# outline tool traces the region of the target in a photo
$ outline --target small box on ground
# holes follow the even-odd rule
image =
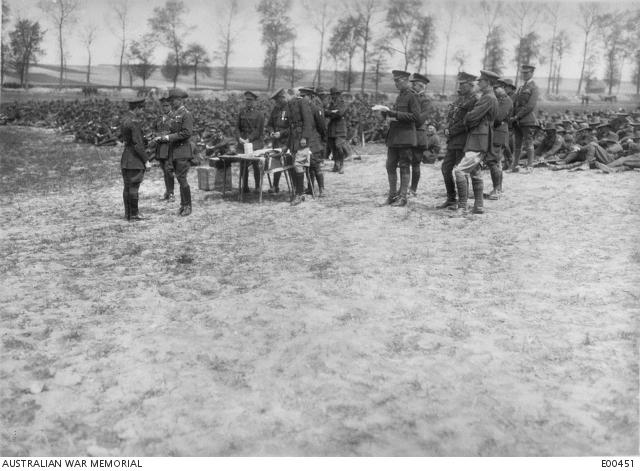
[[[224,168],[206,167],[197,167],[198,179],[198,185],[200,190],[209,191],[223,191],[224,177]],[[228,168],[226,178],[226,189],[227,191],[232,189],[232,175],[231,168]]]

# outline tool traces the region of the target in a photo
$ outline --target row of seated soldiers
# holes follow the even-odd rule
[[[590,115],[574,113],[548,115],[543,113],[543,121],[537,128],[534,144],[537,161],[534,166],[547,166],[552,170],[574,170],[599,169],[607,173],[640,168],[640,114],[621,111],[606,111]]]
[[[118,144],[121,118],[129,107],[125,100],[117,100],[92,98],[87,100],[32,100],[23,102],[3,103],[0,107],[0,124],[6,124],[52,128],[59,129],[62,133],[74,135],[75,141],[100,146],[112,146]],[[213,146],[221,136],[233,136],[236,117],[244,104],[242,96],[232,94],[225,100],[193,97],[185,100],[185,104],[194,116],[195,141]],[[355,143],[384,141],[387,129],[387,125],[380,115],[371,110],[371,104],[384,100],[385,96],[373,96],[357,94],[344,94],[347,110],[345,118],[347,128],[348,141]],[[158,114],[160,106],[158,102],[149,101],[145,107],[144,123],[151,123]],[[261,97],[256,102],[256,107],[267,120],[273,104],[268,97]],[[442,122],[445,108],[434,106],[434,113],[431,119],[434,123]],[[142,129],[147,135],[151,129]]]

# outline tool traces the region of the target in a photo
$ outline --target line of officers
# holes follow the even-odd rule
[[[510,152],[510,130],[515,136],[514,156],[510,171],[517,172],[521,154],[527,156],[527,168],[532,166],[534,156],[533,139],[537,119],[535,115],[539,92],[532,78],[535,66],[525,65],[521,69],[524,83],[517,90],[510,79],[501,79],[497,73],[482,69],[478,77],[462,71],[458,75],[458,97],[449,107],[445,132],[448,147],[441,168],[448,199],[437,208],[454,210],[460,215],[466,215],[470,179],[474,198],[473,213],[481,215],[484,211],[484,198],[497,201],[502,193],[502,162],[505,152]],[[428,100],[423,93],[416,93],[415,82],[424,84],[417,90],[424,90],[429,82],[428,77],[399,70],[392,71],[394,83],[399,92],[393,109],[383,106],[374,107],[390,120],[386,144],[388,149],[386,165],[389,187],[386,203],[395,206],[406,206],[408,193],[415,193],[416,188],[413,184],[416,163],[424,151],[419,132],[428,114]],[[485,196],[481,170],[484,163],[489,169],[494,189]],[[398,188],[398,169],[400,177],[400,183]]]
[[[226,139],[216,146],[207,147],[207,156],[215,151],[226,153],[244,152],[249,143],[254,151],[264,148],[266,141],[270,141],[273,148],[280,148],[285,159],[285,165],[295,165],[291,175],[295,190],[291,204],[296,205],[304,201],[304,193],[312,193],[312,186],[317,185],[319,197],[325,195],[325,183],[322,167],[323,160],[332,154],[334,163],[333,171],[339,174],[344,173],[344,160],[348,155],[346,116],[347,108],[340,90],[333,88],[329,90],[300,87],[297,94],[291,95],[284,89],[279,89],[270,97],[275,103],[266,124],[262,112],[255,107],[258,96],[251,91],[244,92],[245,104],[238,114],[234,137]],[[191,192],[187,177],[189,169],[197,160],[198,150],[190,138],[194,133],[194,121],[192,113],[185,107],[184,101],[188,96],[187,92],[179,88],[169,90],[168,96],[160,99],[161,114],[151,125],[154,138],[149,142],[143,134],[144,98],[137,98],[128,101],[129,110],[121,122],[121,135],[125,146],[121,160],[121,170],[124,184],[123,199],[126,219],[132,221],[145,219],[138,207],[140,186],[150,159],[156,159],[163,172],[165,190],[162,201],[174,201],[174,186],[177,179],[180,192],[179,216],[189,216],[192,212]],[[260,185],[260,170],[257,163],[252,163],[256,192]],[[280,173],[275,173],[271,193],[279,193]],[[309,167],[309,182],[305,191],[304,183],[304,166]],[[248,172],[244,172],[243,191],[248,191]],[[304,165],[295,157],[299,154],[308,156]],[[145,150],[148,144],[154,150],[150,156]]]

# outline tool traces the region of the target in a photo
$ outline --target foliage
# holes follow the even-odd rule
[[[486,45],[486,52],[485,65],[486,69],[490,70],[502,76],[502,72],[504,65],[504,59],[505,53],[503,35],[503,29],[499,26],[495,26],[488,34]]]
[[[291,10],[291,0],[261,0],[256,9],[260,15],[260,22],[262,29],[261,41],[266,48],[264,63],[263,68],[263,74],[268,78],[267,89],[272,91],[275,87],[275,80],[277,76],[278,64],[278,60],[284,45],[294,40],[296,36],[295,31],[291,25],[293,23],[287,13]]]
[[[386,23],[389,30],[390,39],[397,40],[400,44],[402,53],[404,57],[404,70],[407,70],[409,65],[412,61],[411,39],[418,22],[418,17],[417,13],[421,6],[421,0],[398,0],[390,3],[386,18]]]
[[[522,64],[532,63],[535,58],[539,56],[540,52],[539,38],[538,34],[534,32],[530,32],[521,38],[518,45],[515,49],[515,61],[519,69]]]
[[[421,74],[423,65],[425,68],[425,73],[427,73],[427,64],[428,58],[432,55],[436,42],[435,26],[433,17],[428,15],[419,15],[414,33],[411,40],[411,57],[415,58],[418,62],[417,68],[417,72]]]
[[[361,39],[365,33],[364,24],[361,16],[352,15],[340,19],[333,29],[332,35],[329,41],[329,54],[337,59],[346,60],[347,66],[347,70],[343,77],[343,81],[347,86],[347,90],[350,91],[351,85],[356,79],[352,71],[352,62],[357,48],[361,46]]]
[[[182,68],[184,55],[183,52],[184,45],[183,40],[187,32],[183,17],[188,11],[187,7],[182,0],[167,0],[165,7],[156,7],[153,11],[153,15],[148,21],[151,31],[158,36],[160,42],[172,51],[166,59],[172,58],[174,62],[172,67],[168,67],[165,62],[163,75],[168,78],[172,79],[174,88],[176,85],[178,76]],[[166,72],[171,72],[170,76],[164,74]]]
[[[142,79],[144,88],[146,85],[146,81],[158,67],[150,62],[156,45],[152,39],[151,35],[145,35],[141,41],[132,41],[129,48],[130,64],[131,71],[133,75]]]
[[[206,75],[210,77],[211,71],[207,66],[210,64],[210,59],[206,51],[202,45],[195,43],[190,43],[184,52],[183,59],[183,72],[186,73],[193,72],[194,76],[194,86],[197,90],[197,75],[199,70]]]
[[[36,61],[38,56],[44,52],[40,46],[44,38],[44,32],[37,21],[31,21],[27,19],[19,19],[14,30],[9,33],[10,41],[10,48],[13,67],[19,75],[21,86],[28,84],[28,76],[30,64]]]

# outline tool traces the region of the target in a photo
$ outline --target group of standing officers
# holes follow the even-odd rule
[[[463,72],[458,73],[458,96],[449,109],[446,129],[447,149],[441,168],[448,199],[437,208],[454,210],[461,215],[467,215],[468,188],[470,179],[474,198],[473,213],[481,215],[484,211],[484,185],[481,172],[483,162],[489,168],[493,186],[492,191],[485,196],[491,200],[498,200],[502,193],[502,162],[505,152],[511,152],[510,135],[515,135],[514,157],[510,171],[517,172],[521,153],[527,155],[527,169],[532,165],[534,156],[533,137],[537,121],[535,113],[538,99],[538,90],[532,79],[534,67],[526,64],[522,68],[523,84],[517,90],[510,79],[502,79],[492,71],[482,70],[479,77]],[[395,206],[406,206],[409,187],[411,181],[410,193],[415,193],[414,179],[417,167],[419,180],[419,163],[425,152],[426,120],[429,114],[429,101],[424,95],[424,88],[430,81],[422,75],[394,69],[392,73],[395,85],[399,92],[393,110],[383,106],[377,108],[391,121],[386,142],[388,148],[386,166],[389,184],[389,191],[386,203]],[[400,184],[398,189],[398,168],[400,175]]]
[[[463,72],[458,73],[458,97],[449,108],[445,136],[447,140],[446,152],[441,168],[448,199],[438,207],[452,210],[466,216],[470,180],[474,199],[473,214],[484,213],[484,198],[497,201],[502,193],[502,163],[505,153],[511,153],[511,136],[516,137],[510,171],[517,172],[520,154],[527,156],[527,169],[532,165],[534,157],[533,138],[537,120],[535,114],[539,92],[532,78],[534,67],[525,64],[522,68],[523,83],[517,90],[510,79],[502,79],[492,71],[482,70],[479,77]],[[249,90],[244,93],[245,104],[238,114],[234,136],[229,140],[242,151],[263,149],[269,139],[273,148],[279,148],[286,159],[284,165],[292,165],[291,178],[294,184],[293,206],[302,203],[305,193],[312,193],[316,183],[320,197],[326,194],[322,163],[329,155],[333,155],[334,171],[342,175],[347,150],[346,106],[339,89],[300,87],[294,95],[281,88],[270,97],[275,103],[266,123],[263,114],[255,107],[257,95]],[[121,163],[124,186],[123,197],[126,220],[144,219],[138,208],[139,188],[150,158],[156,158],[163,172],[165,185],[164,201],[174,201],[174,179],[178,180],[180,191],[180,216],[188,216],[192,213],[191,192],[186,176],[198,150],[190,139],[193,133],[193,116],[183,103],[188,94],[180,88],[169,90],[168,96],[161,99],[161,114],[152,124],[154,155],[148,156],[142,129],[144,99],[129,100],[129,111],[122,121],[121,132],[125,145]],[[405,206],[409,196],[416,196],[420,173],[420,164],[439,152],[439,144],[434,125],[427,120],[433,114],[433,107],[425,92],[430,80],[423,75],[394,69],[392,76],[399,93],[393,107],[375,106],[388,121],[386,169],[390,189],[385,203],[395,206]],[[489,168],[493,189],[485,196],[481,171],[483,163]],[[252,165],[256,190],[261,186],[258,163]],[[270,192],[279,193],[280,174],[276,172]],[[309,168],[308,187],[304,187],[304,166]],[[244,191],[248,191],[248,171],[242,183]],[[398,168],[401,181],[398,188]]]

